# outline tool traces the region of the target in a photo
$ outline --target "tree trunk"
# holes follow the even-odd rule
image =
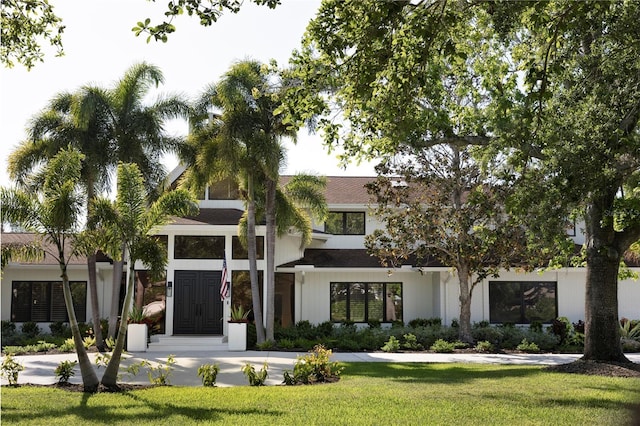
[[[120,294],[122,279],[124,260],[114,260],[113,267],[112,293],[111,302],[111,306],[109,318],[109,325],[108,336],[115,339],[118,322],[118,315],[120,311]]]
[[[87,258],[89,282],[89,289],[90,301],[92,312],[92,321],[94,334],[96,341],[96,347],[101,352],[105,350],[105,346],[101,328],[100,310],[99,306],[97,290],[96,256],[95,252]]]
[[[460,293],[459,297],[460,307],[459,330],[459,340],[462,342],[472,344],[473,342],[473,338],[471,334],[471,312],[472,290],[469,283],[470,278],[467,266],[459,266],[457,269],[459,281],[459,289]]]
[[[268,178],[266,185],[266,242],[267,246],[266,255],[266,274],[267,280],[266,303],[266,340],[275,341],[275,251],[276,229],[276,190],[277,182]]]
[[[262,302],[260,297],[259,285],[263,284],[258,282],[257,263],[256,230],[255,207],[255,199],[253,183],[253,176],[248,176],[247,219],[247,247],[249,262],[250,276],[254,316],[256,330],[257,342],[259,344],[265,342],[265,332],[263,323],[262,308]]]
[[[127,286],[125,298],[122,309],[121,319],[116,341],[111,357],[101,380],[102,385],[111,388],[117,388],[117,378],[126,337],[127,327],[127,319],[129,314],[129,310],[132,303],[134,287],[134,283],[135,259],[129,259],[129,268],[127,280]]]
[[[99,381],[93,366],[89,359],[83,343],[83,338],[80,332],[77,320],[73,306],[72,296],[70,288],[68,275],[66,269],[66,265],[60,264],[63,289],[63,294],[68,317],[76,351],[85,393],[86,392],[93,392],[97,391]],[[63,259],[62,255],[60,258]]]
[[[588,206],[585,220],[586,230],[587,265],[585,311],[585,343],[583,360],[629,362],[622,352],[620,340],[620,330],[618,314],[618,271],[622,253],[621,247],[616,247],[615,234],[612,217],[605,213],[613,211],[613,202],[615,195],[615,191],[611,191],[608,195],[591,202]]]

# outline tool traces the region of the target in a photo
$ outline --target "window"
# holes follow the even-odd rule
[[[254,318],[253,311],[253,303],[251,287],[250,275],[249,271],[236,271],[232,271],[231,288],[231,302],[233,307],[242,306],[245,311],[251,310],[249,317],[251,321]],[[260,291],[260,300],[263,300],[263,271],[258,271],[258,280]]]
[[[232,259],[248,259],[248,253],[246,248],[242,244],[238,236],[232,236]],[[257,254],[257,259],[264,259],[264,236],[256,236]]]
[[[181,236],[175,236],[174,259],[222,259],[224,255],[225,243],[225,236]]]
[[[235,182],[229,179],[224,180],[216,183],[208,187],[208,200],[236,200],[240,198],[238,186]]]
[[[365,212],[329,212],[325,224],[325,232],[336,235],[365,235]]]
[[[502,282],[494,281],[489,283],[490,323],[504,323],[527,324],[534,322],[548,323],[557,317],[557,282]]]
[[[294,325],[295,281],[294,274],[284,273],[276,273],[275,278],[275,290],[274,299],[275,305],[274,318],[277,325],[285,328]],[[231,302],[233,306],[242,306],[245,310],[251,310],[249,318],[252,322],[254,318],[253,311],[253,303],[249,271],[232,271],[231,292]],[[258,279],[260,290],[260,300],[263,300],[263,271],[258,271]]]
[[[13,281],[12,288],[11,321],[18,322],[32,321],[37,322],[45,322],[68,321],[64,299],[62,282],[36,281]],[[87,297],[86,282],[70,281],[70,286],[75,313],[78,321],[82,322],[86,321],[86,301]]]
[[[402,321],[402,283],[365,283],[358,282],[354,283],[330,283],[330,320],[336,322],[348,321],[359,322],[365,322],[376,320],[381,322]]]

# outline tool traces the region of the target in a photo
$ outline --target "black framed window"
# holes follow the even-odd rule
[[[549,323],[558,316],[557,299],[557,282],[504,281],[490,281],[489,286],[490,323],[504,323],[527,324],[534,322]]]
[[[225,236],[186,236],[176,235],[174,241],[174,259],[223,259],[225,247]]]
[[[62,281],[12,281],[11,321],[18,322],[32,321],[37,322],[44,322],[69,321],[64,300]],[[86,281],[74,281],[69,283],[76,317],[79,322],[86,322],[86,304],[87,296]]]
[[[389,322],[397,320],[403,321],[403,307],[402,284],[396,283],[332,282],[330,286],[330,319],[334,322],[350,321],[357,322],[367,322],[373,320],[384,322]]]
[[[241,306],[246,311],[251,310],[249,317],[252,322],[254,318],[253,311],[253,302],[250,277],[250,272],[245,270],[233,270],[231,278],[231,303],[233,307]],[[260,300],[263,301],[263,271],[258,271],[259,294]]]
[[[238,236],[232,236],[232,259],[248,259],[248,252],[246,248],[242,244]],[[264,236],[256,236],[257,255],[257,259],[264,259]]]
[[[365,212],[329,212],[325,224],[325,232],[336,235],[365,235]]]

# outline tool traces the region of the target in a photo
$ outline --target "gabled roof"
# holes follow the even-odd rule
[[[41,239],[40,235],[33,233],[8,233],[2,232],[0,236],[0,242],[3,247],[10,245],[23,245],[30,244]],[[45,255],[45,258],[41,261],[32,262],[16,261],[18,263],[26,265],[58,265],[58,263],[51,255]],[[69,265],[87,265],[87,258],[83,255],[71,257]],[[113,261],[107,255],[100,251],[98,251],[96,257],[96,262],[105,262],[112,263]],[[55,251],[54,245],[45,241],[45,249],[49,251]],[[70,250],[69,242],[64,250]]]

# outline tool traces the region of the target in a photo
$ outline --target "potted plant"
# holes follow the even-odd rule
[[[230,351],[246,351],[247,332],[248,316],[251,310],[246,310],[246,312],[242,306],[232,306],[228,323],[228,345]]]
[[[146,352],[148,336],[148,328],[147,319],[142,309],[136,306],[133,306],[129,314],[127,329],[127,350],[131,352]]]

